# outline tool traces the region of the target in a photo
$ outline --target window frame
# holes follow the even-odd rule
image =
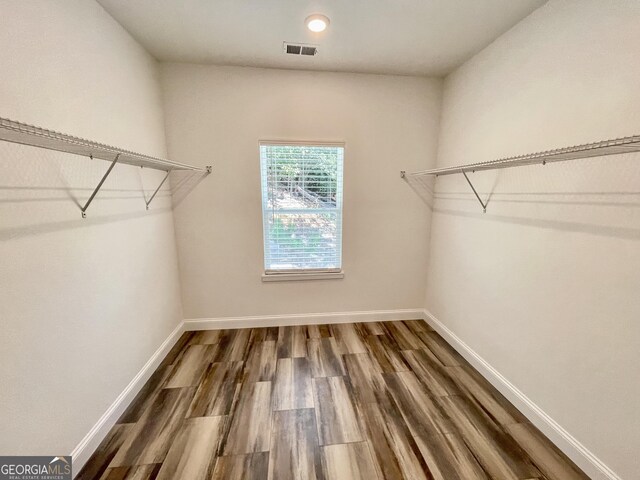
[[[262,282],[302,280],[313,280],[340,279],[344,278],[343,261],[343,242],[344,232],[343,228],[344,198],[344,165],[346,153],[346,142],[342,141],[318,141],[296,140],[269,140],[258,140],[258,154],[262,219],[263,241],[262,240],[263,260],[263,267]],[[337,147],[343,149],[342,160],[342,193],[339,210],[340,224],[341,233],[339,247],[340,268],[322,269],[292,269],[270,270],[266,269],[266,249],[267,231],[265,221],[266,218],[264,193],[263,187],[261,146],[298,146],[321,147]]]

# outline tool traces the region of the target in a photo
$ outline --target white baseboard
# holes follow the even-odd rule
[[[184,324],[182,321],[155,352],[147,362],[82,440],[71,453],[74,477],[78,474],[84,465],[107,435],[118,419],[122,415],[174,345],[178,340],[184,331]]]
[[[188,319],[184,321],[186,331],[244,328],[269,327],[278,326],[304,325],[349,323],[380,321],[422,319],[424,315],[424,309],[400,309],[396,310],[361,311],[279,315],[210,318]]]
[[[570,458],[588,475],[594,480],[623,480],[618,475],[584,446],[507,379],[450,330],[431,313],[425,309],[423,319],[436,331],[498,390],[560,449]]]

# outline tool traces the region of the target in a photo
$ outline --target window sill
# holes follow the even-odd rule
[[[294,273],[262,274],[262,282],[272,282],[295,281],[326,280],[333,279],[344,279],[344,272],[333,272],[321,273],[315,272],[317,273]]]

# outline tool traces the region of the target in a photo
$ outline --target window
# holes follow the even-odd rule
[[[265,266],[265,274],[293,273],[341,272],[343,165],[344,147],[340,145],[284,144],[261,142],[260,147]]]

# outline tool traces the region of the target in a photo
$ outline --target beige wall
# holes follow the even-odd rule
[[[85,200],[106,169],[109,163],[0,142],[0,314],[2,330],[0,337],[0,454],[69,454],[182,319],[173,223],[167,191],[163,191],[146,213],[141,188],[155,188],[159,173],[126,166],[117,166],[83,220],[75,201]],[[166,155],[157,63],[93,1],[0,0],[0,115],[154,155]]]
[[[175,208],[175,217],[185,318],[192,318],[412,308],[423,305],[430,217],[423,204],[399,177],[399,171],[426,168],[434,164],[440,96],[440,81],[420,78],[353,74],[320,73],[229,67],[166,64],[162,66],[168,146],[170,155],[214,165],[213,175]],[[264,139],[345,141],[343,256],[345,279],[262,284],[263,255],[260,178],[258,141]]]
[[[601,460],[625,479],[637,478],[640,467],[640,417],[637,411],[640,389],[640,156],[634,154],[606,158],[480,173],[471,176],[484,197],[492,191],[487,214],[483,214],[462,176],[442,177],[438,183],[433,221],[426,308]],[[640,27],[640,3],[635,1],[555,0],[538,10],[448,77],[445,83],[438,163],[441,167],[491,159],[640,133]]]

